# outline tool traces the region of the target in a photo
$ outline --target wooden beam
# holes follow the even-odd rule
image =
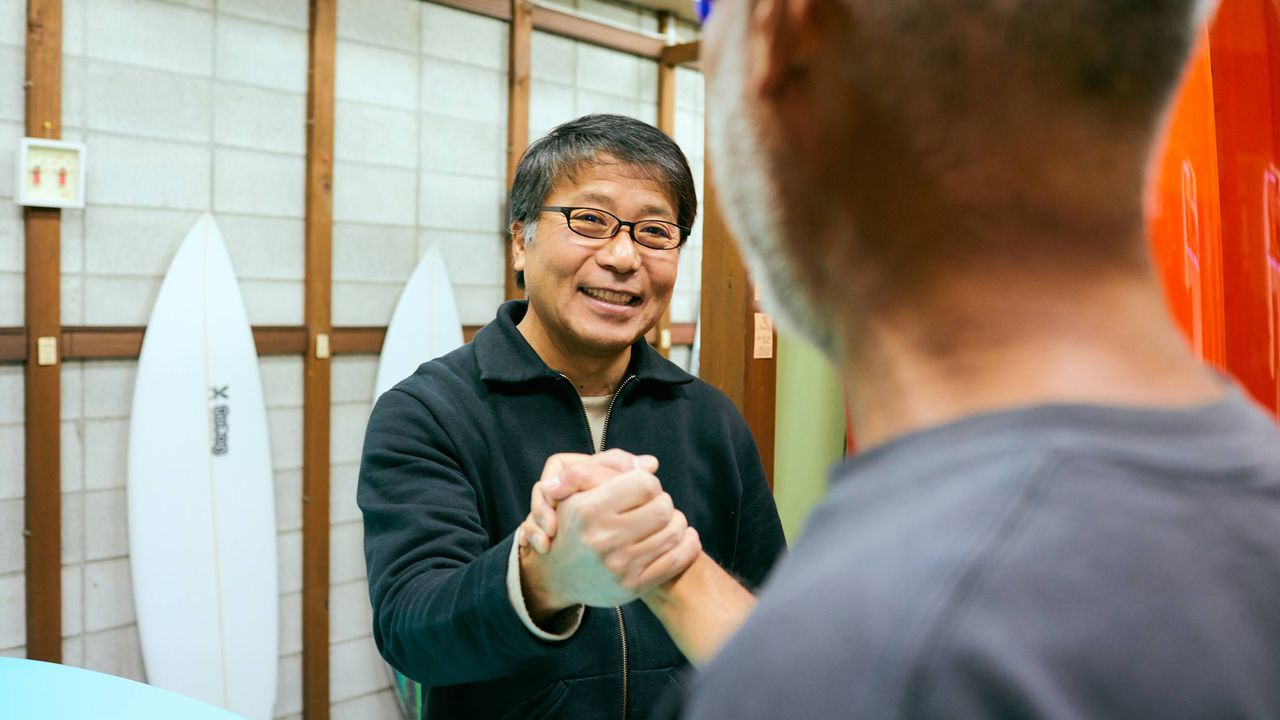
[[[379,354],[388,328],[368,325],[367,327],[333,327],[332,342],[332,350],[335,355],[342,354]]]
[[[743,414],[755,438],[766,473],[772,486],[774,451],[776,394],[776,336],[767,317],[757,311],[747,272],[720,213],[709,167],[705,175],[702,284],[702,335],[700,374],[704,380],[725,392]]]
[[[658,65],[657,88],[658,110],[657,115],[658,127],[674,139],[676,123],[676,63],[666,61],[667,51],[676,46],[669,46],[663,50],[662,57]],[[670,12],[662,12],[659,17],[659,28],[662,35],[669,38],[674,37],[675,20]]]
[[[716,203],[716,194],[708,171],[705,181],[703,203],[703,241],[701,306],[702,328],[701,356],[699,365],[701,378],[723,391],[741,411],[745,403],[745,376],[746,336],[742,331],[752,294],[745,269],[736,249],[732,243]]]
[[[510,0],[428,0],[435,4],[469,12],[500,20],[507,21],[511,20],[511,5]]]
[[[61,329],[63,359],[136,359],[140,353],[143,337],[142,328],[126,327],[95,326],[97,327],[65,327]]]
[[[91,326],[63,326],[60,331],[62,360],[89,360],[138,359],[145,331],[143,327]],[[257,326],[252,329],[258,356],[298,356],[307,351],[307,332],[304,326]],[[331,350],[333,355],[375,355],[380,353],[387,328],[379,326],[332,327]],[[0,364],[25,364],[27,358],[26,331],[24,327],[0,327]],[[672,346],[691,346],[694,338],[695,325],[690,322],[671,325]],[[470,342],[482,326],[468,325],[462,327],[464,342]]]
[[[60,356],[57,348],[60,325],[60,259],[61,217],[58,209],[28,207],[24,209],[25,260],[25,535],[26,652],[29,659],[58,663],[62,661],[61,584]],[[61,137],[62,53],[62,0],[27,0],[25,135],[56,140]]]
[[[26,337],[25,327],[6,327],[0,329],[0,363],[25,363],[27,358]]]
[[[529,115],[532,35],[534,6],[530,0],[511,0],[511,22],[509,36],[509,68],[507,142],[507,190],[512,187],[519,162],[529,143]],[[505,231],[502,235],[505,261],[503,267],[505,299],[512,300],[524,297],[524,292],[517,286],[512,268],[512,243]]]
[[[259,326],[253,328],[253,333],[256,349],[259,356],[301,355],[307,352],[308,342],[306,327],[286,326]]]
[[[660,62],[657,69],[657,127],[674,139],[675,135],[676,97],[676,75],[675,66]],[[655,337],[650,340],[664,357],[669,357],[672,344],[670,305],[661,314],[655,329]],[[659,33],[670,39],[674,35],[675,21],[670,11],[664,11],[659,16]]]
[[[305,209],[305,257],[304,306],[306,333],[303,398],[303,531],[302,654],[303,716],[308,720],[328,720],[330,711],[329,616],[330,481],[331,305],[332,267],[332,206],[336,32],[336,0],[310,0]]]
[[[663,64],[675,66],[693,64],[698,62],[700,57],[700,41],[696,40],[688,42],[668,45],[663,48],[660,60]]]
[[[663,41],[654,35],[591,19],[552,7],[534,4],[533,9],[533,28],[541,31],[654,60],[659,59],[664,46]],[[469,12],[504,21],[512,21],[512,2],[508,0],[427,0],[435,4]]]
[[[671,325],[672,347],[681,346],[687,347],[692,345],[694,341],[696,332],[696,325],[692,323],[680,323]]]
[[[658,37],[606,23],[588,19],[570,12],[547,6],[534,5],[533,22],[535,28],[543,31],[637,56],[655,60],[660,59],[665,43]]]

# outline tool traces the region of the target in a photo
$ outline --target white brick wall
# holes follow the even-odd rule
[[[22,274],[24,263],[21,232],[21,210],[12,203],[14,172],[14,151],[23,133],[21,103],[13,109],[11,99],[0,101],[0,140],[0,208],[0,277],[0,326],[19,326],[24,324],[24,280]],[[7,57],[24,57],[22,44],[15,46],[0,45],[0,50]],[[22,80],[9,77],[4,82],[16,82],[20,90]],[[17,117],[11,121],[2,119],[17,112]],[[8,396],[0,394],[0,404],[7,402]],[[17,66],[20,79],[22,63],[20,59]],[[19,405],[19,422],[21,417],[21,405]],[[7,70],[0,67],[0,75]],[[18,43],[24,42],[20,34]],[[21,384],[21,375],[19,367],[19,384]]]
[[[335,167],[333,218],[335,223],[349,222],[376,225],[413,226],[416,216],[415,197],[417,189],[417,179],[414,171],[401,168],[337,161]]]
[[[25,583],[22,571],[25,548],[23,534],[22,509],[25,486],[23,473],[24,441],[22,430],[24,400],[23,369],[19,366],[0,366],[0,513],[4,518],[0,523],[0,653],[7,653],[25,645]]]
[[[705,168],[703,103],[704,87],[702,73],[678,67],[676,75],[676,119],[675,138],[686,154],[690,163],[699,197],[699,217],[689,241],[682,251],[679,274],[671,305],[672,321],[679,323],[691,323],[697,320],[700,306],[701,284],[702,227],[705,214],[704,178]],[[688,368],[688,350],[684,349],[678,354],[673,352],[672,358]]]
[[[335,704],[382,691],[390,686],[391,679],[385,663],[381,660],[371,636],[366,636],[330,645],[330,689],[331,699]]]
[[[26,4],[15,2],[0,4],[0,43],[24,47],[25,43],[26,21]]]
[[[21,572],[24,567],[24,546],[21,539],[23,524],[23,509],[24,505],[21,499],[0,500],[0,527],[4,528],[5,540],[0,546],[0,576]]]
[[[90,57],[173,72],[208,77],[213,71],[213,18],[211,13],[151,0],[93,0],[84,3],[87,14],[85,22],[85,54]]]
[[[23,45],[14,45],[0,44],[0,119],[18,122],[24,119],[24,95],[23,88],[25,56]]]
[[[344,35],[344,26],[340,23],[338,27],[337,62],[335,84],[336,99],[414,111],[418,110],[418,59],[416,54],[374,46],[346,39]],[[396,0],[407,4],[414,0]]]
[[[85,64],[84,97],[85,124],[89,129],[129,135],[145,134],[148,138],[165,139],[207,144],[211,136],[212,109],[208,81],[163,70],[91,59]]]
[[[25,579],[21,572],[0,575],[0,646],[6,653],[23,648],[25,641]]]
[[[421,51],[424,55],[456,63],[470,64],[505,73],[508,59],[508,33],[506,23],[495,21],[489,18],[425,2],[422,6],[422,20]]]
[[[364,705],[366,696],[389,695],[390,679],[387,668],[378,655],[372,639],[372,612],[369,602],[363,555],[363,525],[355,497],[363,435],[371,408],[377,361],[373,356],[335,358],[332,369],[330,454],[332,464],[330,476],[330,628],[331,696],[336,714],[339,708],[355,706],[367,709],[366,718],[398,718],[398,712],[382,713],[396,710],[394,704]],[[414,250],[411,234],[408,251],[411,258]]]
[[[24,478],[23,473],[25,449],[25,442],[21,425],[13,424],[0,425],[0,501],[23,498],[24,494]]]
[[[260,359],[265,404],[268,408],[268,420],[274,469],[279,575],[279,663],[275,717],[283,717],[301,710],[301,596],[302,558],[301,553],[302,495],[301,458],[302,358],[290,356],[268,356]]]
[[[217,0],[217,6],[223,17],[232,15],[242,18],[266,21],[280,25],[306,31],[308,27],[308,3],[302,0],[274,0],[270,3],[259,0]]]
[[[301,156],[269,153],[240,149],[218,148],[214,155],[214,177],[213,208],[217,214],[231,213],[296,218],[304,218],[305,159]]]
[[[210,207],[210,182],[212,155],[208,146],[108,134],[90,131],[87,142],[92,149],[92,161],[87,164],[86,195],[91,204],[143,207],[188,209],[202,211]],[[92,113],[88,113],[89,122],[93,124]]]
[[[420,8],[418,3],[401,0],[361,0],[357,2],[338,3],[338,37],[356,40],[373,45],[416,53],[419,47]]]
[[[254,149],[299,155],[305,153],[305,136],[297,131],[305,122],[305,95],[243,85],[219,82],[214,86],[214,103],[217,110],[214,116],[213,138],[219,146]]]
[[[223,81],[305,95],[307,66],[307,30],[273,25],[258,21],[250,21],[220,13],[217,24],[217,78]],[[306,5],[293,0],[289,2],[273,2],[272,5],[291,6]]]
[[[398,718],[402,716],[395,696],[392,690],[386,689],[374,693],[335,703],[331,710],[331,719],[336,720],[366,720],[370,718]]]
[[[227,240],[252,323],[300,324],[302,320],[303,236],[303,155],[305,151],[306,0],[265,3],[222,0],[216,13],[209,0],[181,3],[150,0],[67,0],[64,37],[64,138],[86,140],[91,148],[87,211],[63,213],[63,322],[68,324],[145,325],[162,277],[179,243],[201,212],[214,210]],[[135,362],[67,363],[63,372],[63,605],[65,662],[138,679],[144,676],[135,624],[128,563],[125,458]],[[299,614],[301,358],[268,358],[263,361],[276,463],[282,606]],[[21,297],[21,284],[7,278],[21,266],[21,251],[10,238],[18,212],[6,203],[0,222],[0,325],[21,324],[21,302],[13,319],[3,296]],[[282,624],[282,653],[295,672],[282,672],[282,715],[300,709],[297,674],[301,618]],[[11,99],[0,94],[0,190],[12,194],[12,137],[21,136],[21,125],[9,122]],[[0,647],[24,642],[21,620],[10,622],[8,602],[0,619]],[[15,368],[19,393],[0,382],[0,406],[21,409],[20,368]],[[12,18],[0,13],[0,57],[12,53],[4,44]],[[11,419],[0,409],[0,446],[10,442]],[[0,539],[0,569],[6,563],[8,542]],[[0,497],[13,495],[13,488],[0,485]]]

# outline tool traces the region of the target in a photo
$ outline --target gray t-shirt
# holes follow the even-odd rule
[[[774,572],[751,619],[701,675],[687,710],[692,718],[949,718],[1280,718],[1280,433],[1272,421],[1232,388],[1221,402],[1180,412],[1083,406],[1045,406],[975,417],[899,439],[836,467],[831,491],[790,554]]]

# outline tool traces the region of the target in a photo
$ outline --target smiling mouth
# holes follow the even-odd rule
[[[579,291],[592,298],[606,303],[623,306],[633,306],[638,305],[641,301],[641,297],[629,293],[619,292],[595,288],[581,287]]]

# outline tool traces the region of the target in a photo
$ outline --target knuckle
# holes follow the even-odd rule
[[[654,500],[652,508],[656,521],[660,523],[664,526],[670,523],[676,511],[669,497],[665,493]]]
[[[662,492],[658,497],[659,506],[668,518],[672,517],[676,511],[672,497],[667,492]]]
[[[684,529],[676,526],[669,526],[664,532],[662,546],[664,552],[679,546],[684,539],[685,535]]]
[[[647,496],[653,497],[658,495],[663,492],[660,481],[654,475],[644,475],[642,482],[642,487]]]
[[[582,497],[578,503],[578,512],[585,517],[594,517],[600,515],[602,512],[601,502],[595,497]]]
[[[607,552],[612,546],[612,534],[606,531],[600,530],[593,530],[583,535],[583,542],[590,548],[598,553]]]
[[[672,520],[673,525],[679,533],[683,533],[684,530],[690,527],[688,523],[687,518],[682,511],[676,510],[673,515]]]
[[[586,516],[591,514],[596,504],[592,496],[583,494],[575,494],[564,500],[559,506],[562,511],[574,512],[581,516]]]
[[[627,569],[627,564],[625,559],[616,554],[611,554],[604,559],[603,565],[609,572],[615,576],[622,576]]]

